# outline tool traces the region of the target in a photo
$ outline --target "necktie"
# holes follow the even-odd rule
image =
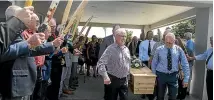
[[[172,65],[171,52],[169,48],[168,51],[167,57],[168,63],[168,70],[171,70],[172,69]]]
[[[207,65],[209,61],[213,54],[213,51],[209,56],[207,60],[206,61],[206,65]]]
[[[150,45],[150,41],[149,39],[148,51],[148,55],[151,56],[151,50]]]

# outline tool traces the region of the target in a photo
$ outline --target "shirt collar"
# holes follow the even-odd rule
[[[113,34],[113,39],[115,43],[115,36]]]
[[[169,48],[165,45],[163,46],[167,49],[171,49],[175,48],[175,44],[171,47],[173,48]]]
[[[117,47],[123,49],[127,48],[126,47],[125,45],[121,46],[119,46],[116,42],[114,43],[115,47]]]

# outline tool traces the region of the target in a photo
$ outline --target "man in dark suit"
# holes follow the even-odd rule
[[[120,28],[120,26],[118,25],[114,25],[116,26],[113,26],[112,32],[113,34],[104,38],[102,44],[100,46],[99,55],[99,59],[101,57],[103,53],[106,49],[107,47],[113,43],[114,43],[115,39],[114,38],[114,34],[116,30]],[[105,88],[108,86],[104,84],[104,98],[105,100],[108,96],[107,95],[107,91],[109,91]]]
[[[141,42],[145,40],[145,36],[144,31],[142,34],[141,32],[140,38],[137,43],[136,52],[136,56],[139,57],[139,47]]]
[[[113,26],[112,32],[113,34],[104,38],[102,43],[100,44],[99,57],[100,58],[107,47],[113,43],[114,43],[114,39],[115,41],[114,36],[114,32],[121,27],[118,25],[114,25],[116,26]]]

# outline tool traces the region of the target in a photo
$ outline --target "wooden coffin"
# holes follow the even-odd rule
[[[134,94],[153,94],[155,83],[156,79],[156,75],[152,73],[152,72],[148,67],[145,67],[137,69],[135,68],[131,68],[130,71],[131,75],[130,77],[129,86]]]

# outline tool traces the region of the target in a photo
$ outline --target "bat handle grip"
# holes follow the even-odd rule
[[[54,56],[54,52],[50,54],[49,57],[50,58],[52,58]],[[59,46],[56,50],[56,51],[60,49],[60,48]]]
[[[51,53],[49,56],[49,58],[52,58],[54,54],[55,53]]]

